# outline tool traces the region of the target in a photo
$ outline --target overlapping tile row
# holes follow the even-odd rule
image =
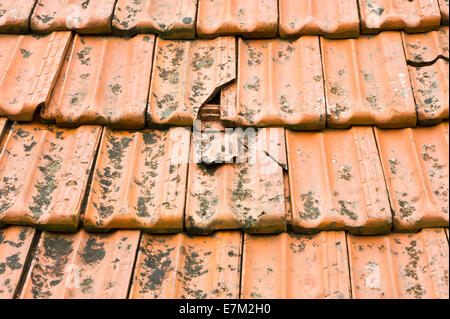
[[[86,188],[87,181],[100,136],[102,128],[98,126],[82,126],[77,129],[65,129],[33,123],[20,124],[16,122],[10,131],[0,156],[0,224],[34,225],[45,229],[75,231],[78,226],[81,204]]]
[[[292,212],[291,220],[293,231],[306,233],[317,232],[321,230],[340,230],[345,229],[353,233],[371,234],[386,233],[391,229],[392,218],[382,169],[373,132],[371,127],[354,127],[349,130],[327,130],[323,132],[287,132],[288,169]]]
[[[126,299],[140,237],[140,231],[122,230],[106,234],[90,234],[83,230],[73,234],[63,233],[42,233],[31,263],[20,297],[22,299],[83,299],[87,298],[114,299]]]
[[[192,237],[185,234],[167,235],[157,235],[143,234],[136,263],[133,282],[129,297],[133,299],[179,298],[186,299],[239,298],[239,290],[242,235],[239,231],[222,231],[209,236],[198,236]]]
[[[391,203],[393,211],[393,229],[397,231],[415,231],[421,228],[430,227],[449,227],[449,213],[448,209],[449,197],[449,125],[447,121],[436,126],[397,130],[386,130],[376,129],[375,131]]]
[[[102,34],[111,32],[111,20],[116,0],[98,0],[94,1],[88,0],[38,0],[30,20],[30,26],[33,31],[44,33],[48,33],[53,31],[66,30],[74,30],[79,33],[92,34]]]
[[[18,291],[20,279],[25,268],[25,266],[31,245],[36,231],[32,227],[14,226],[10,226],[0,230],[0,299],[12,299]]]
[[[104,129],[84,219],[84,227],[90,230],[107,230],[113,228],[135,228],[153,232],[182,232],[185,200],[185,192],[190,142],[190,129],[181,127],[174,127],[166,130],[115,131]]]
[[[35,4],[36,0],[3,0],[0,4],[0,33],[25,33],[29,31],[29,22],[31,14]]]
[[[55,122],[60,125],[71,126],[82,124],[106,124],[118,128],[137,129],[145,126],[145,113],[149,87],[154,45],[154,35],[138,35],[130,39],[114,37],[80,36],[76,35],[70,53],[66,54],[66,59],[58,78],[49,103],[41,111],[41,118],[48,122]]]
[[[449,248],[444,229],[426,229],[417,234],[392,234],[385,236],[358,236],[348,235],[348,245],[352,291],[352,295],[354,299],[382,298],[407,299],[416,298],[433,299],[438,298],[449,299]]]
[[[425,64],[429,64],[435,61],[439,58],[449,59],[449,26],[443,26],[438,30],[425,33],[415,34],[408,34],[402,31],[403,42],[407,61],[411,64],[421,66]]]
[[[279,0],[279,33],[281,37],[295,37],[300,35],[315,34],[321,34],[328,37],[337,38],[343,38],[359,36],[359,23],[360,25],[357,1],[339,0]]]
[[[44,37],[28,35],[0,35],[0,116],[6,116],[12,120],[29,121],[32,119],[34,112],[39,106],[48,102],[50,95],[52,89],[71,39],[71,32],[56,32]]]

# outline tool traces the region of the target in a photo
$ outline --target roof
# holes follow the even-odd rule
[[[448,1],[444,0],[266,0],[244,1],[220,0],[115,0],[95,1],[5,0],[0,3],[0,298],[398,298],[449,298],[449,86]]]

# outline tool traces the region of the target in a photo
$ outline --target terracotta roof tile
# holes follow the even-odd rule
[[[16,294],[20,278],[25,265],[27,256],[35,233],[34,229],[30,227],[11,226],[4,229],[0,229],[0,299],[12,299]]]
[[[449,62],[442,59],[440,59],[430,66],[418,67],[409,66],[409,71],[415,99],[417,107],[418,120],[420,124],[433,124],[449,118]]]
[[[0,140],[3,136],[3,135],[5,132],[7,125],[8,121],[7,118],[1,117],[0,118]],[[1,151],[1,146],[0,149]]]
[[[406,58],[409,62],[416,63],[419,65],[422,63],[429,63],[434,61],[440,57],[449,58],[449,26],[443,26],[437,31],[431,31],[426,33],[414,34],[409,34],[402,32],[403,43],[405,48]]]
[[[225,105],[226,109],[227,119],[234,119],[239,125],[272,126],[287,126],[299,129],[320,129],[325,127],[325,103],[320,53],[319,40],[317,36],[305,36],[295,40],[239,40],[239,56],[238,67],[239,71],[237,85],[237,103]]]
[[[74,43],[62,69],[47,107],[42,108],[41,115],[44,120],[67,126],[72,126],[80,124],[107,124],[119,128],[133,129],[145,127],[145,113],[149,87],[154,43],[154,35],[138,35],[130,39],[114,37],[80,36],[76,35]]]
[[[162,38],[181,39],[191,39],[195,38],[195,23],[197,7],[197,0],[145,0],[141,1],[125,0],[118,0],[114,13],[112,22],[113,32],[119,34],[132,35],[138,33],[158,33]]]
[[[266,236],[245,234],[242,271],[241,298],[350,298],[349,270],[345,237],[345,232],[336,232],[330,231],[310,236],[306,235],[298,235],[287,233]]]
[[[289,37],[307,34],[321,34],[333,38],[339,38],[354,37],[359,35],[359,18],[357,1],[339,0],[279,0],[279,7],[280,22],[279,31],[281,37]]]
[[[248,232],[263,233],[279,232],[286,230],[284,196],[283,173],[281,166],[263,150],[256,150],[252,146],[250,150],[244,149],[239,158],[233,163],[228,163],[209,165],[202,163],[192,163],[189,167],[189,176],[187,190],[186,209],[185,214],[186,218],[185,225],[188,231],[194,233],[210,233],[218,229],[243,229]],[[270,130],[269,134],[284,135],[284,131],[279,128],[261,129],[257,134],[261,141],[267,141],[267,130]],[[278,145],[279,149],[278,154],[285,151],[284,145]],[[222,142],[219,138],[213,142]],[[252,145],[263,142],[248,143]]]
[[[262,37],[273,37],[276,35],[278,26],[278,5],[277,0],[256,0],[252,1],[226,0],[199,0],[197,18],[197,33],[199,37],[214,37],[218,35],[241,35],[245,37],[257,38]]]
[[[352,291],[353,298],[373,298],[377,299],[384,298],[449,298],[449,249],[447,240],[443,229],[427,229],[415,234],[391,234],[387,236],[356,236],[348,235],[348,242]]]
[[[363,125],[374,124],[380,127],[403,127],[416,126],[416,116],[414,100],[403,50],[401,37],[399,32],[383,32],[376,36],[362,36],[358,39],[334,40],[322,39],[321,43],[322,47],[323,63],[325,78],[325,87],[327,102],[327,123],[328,127],[343,128],[353,125]]]
[[[38,32],[47,33],[52,31],[65,30],[74,30],[79,33],[99,34],[111,32],[111,20],[116,0],[98,0],[94,1],[76,0],[38,0],[31,18],[31,29]]]
[[[168,40],[157,38],[149,99],[148,116],[151,123],[156,124],[191,125],[196,118],[200,107],[214,97],[221,87],[235,79],[236,75],[235,54],[235,37],[220,37],[213,40],[194,40],[190,41]]]
[[[41,237],[31,264],[21,295],[21,299],[57,299],[64,298],[68,299],[93,298],[122,299],[126,298],[132,272],[140,235],[139,231],[123,230],[101,235],[88,233],[81,229],[77,234],[58,234],[44,232]]]
[[[155,235],[143,234],[134,273],[134,279],[129,298],[181,298],[185,299],[224,298],[238,298],[239,293],[240,265],[242,241],[242,234],[237,231],[222,231],[209,236],[196,236],[192,237],[185,234],[169,235]]]
[[[449,23],[449,0],[438,0],[439,5],[441,13],[441,23],[444,25],[448,25]]]
[[[35,0],[3,0],[0,4],[0,33],[23,33],[28,32],[29,28],[29,21],[31,13],[35,4]]]
[[[412,1],[402,0],[358,0],[359,4],[361,20],[361,30],[363,34],[372,34],[377,33],[383,30],[397,30],[402,29],[408,32],[423,32],[435,29],[440,25],[441,17],[437,1],[423,0]]]
[[[28,121],[32,119],[35,109],[40,105],[48,102],[52,87],[61,65],[63,61],[63,57],[70,42],[71,36],[70,32],[58,32],[44,37],[28,35],[0,35],[0,116],[6,116],[13,120]]]
[[[376,129],[375,131],[390,197],[391,205],[394,212],[393,226],[395,230],[404,231],[413,231],[426,227],[437,227],[441,226],[448,227],[449,221],[448,203],[449,199],[449,135],[448,121],[436,126],[411,129],[395,130],[384,130]]]
[[[101,133],[101,127],[95,126],[83,126],[77,129],[60,129],[55,127],[32,123],[26,124],[20,124],[16,122],[10,131],[0,157],[0,208],[0,223],[28,225],[35,225],[40,228],[73,231],[77,229],[81,203],[85,190],[92,163]]]
[[[154,232],[181,232],[183,228],[183,216],[185,200],[185,187],[186,183],[190,141],[190,132],[189,128],[175,127],[168,130],[147,130],[131,132],[127,131],[113,131],[106,128],[103,134],[84,220],[84,227],[93,230],[117,228],[136,228]]]
[[[346,229],[354,233],[384,233],[389,231],[391,226],[391,214],[381,165],[378,155],[374,136],[371,127],[354,127],[349,130],[327,130],[323,132],[287,132],[287,142],[292,211],[292,226],[294,230],[301,232],[316,232],[320,230]]]

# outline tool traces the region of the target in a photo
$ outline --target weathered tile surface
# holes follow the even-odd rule
[[[408,32],[422,32],[437,29],[441,21],[441,15],[437,1],[431,0],[358,0],[359,4],[361,21],[361,32],[364,34],[372,34],[377,33],[383,30],[397,30],[402,29]]]
[[[92,163],[101,133],[101,126],[83,126],[77,129],[64,129],[32,123],[26,124],[20,124],[16,122],[10,131],[0,156],[0,223],[9,224],[32,225],[47,229],[74,231],[78,226],[80,209]]]
[[[323,132],[287,132],[287,144],[289,168],[289,176],[292,211],[292,226],[295,231],[302,232],[317,232],[321,230],[345,229],[354,233],[373,234],[389,232],[392,220],[382,168],[378,155],[374,136],[371,127],[354,127],[349,130],[327,130]]]
[[[278,26],[278,7],[277,0],[255,0],[251,1],[229,0],[199,0],[197,18],[197,35],[200,37],[214,37],[220,35],[241,35],[245,37],[257,38],[264,37],[273,37],[276,35]]]
[[[284,233],[277,235],[253,235],[245,234],[242,270],[241,299],[269,298],[350,298],[350,287],[345,233],[331,231],[309,236]]]
[[[116,5],[112,22],[113,32],[118,34],[131,35],[138,33],[156,33],[163,38],[178,39],[191,39],[195,38],[195,23],[198,0],[143,0],[139,1],[131,0],[118,0]]]
[[[308,34],[321,34],[333,38],[339,38],[354,37],[359,35],[359,27],[360,23],[358,13],[357,1],[339,0],[279,0],[279,32],[281,37],[290,37]]]
[[[32,12],[35,2],[35,0],[2,0],[0,3],[0,33],[23,33],[28,32],[29,28],[29,24],[30,16]]]
[[[14,226],[10,226],[0,230],[0,299],[12,299],[17,291],[19,281],[23,272],[29,249],[34,237],[35,231],[32,227]]]
[[[449,57],[449,26],[442,26],[438,31],[431,31],[426,33],[410,34],[402,32],[403,43],[406,55],[406,59],[411,63],[422,65],[425,63],[430,63],[441,57],[448,59]]]
[[[153,66],[151,86],[149,96],[148,116],[150,124],[191,125],[196,118],[200,107],[214,97],[221,87],[235,79],[236,75],[235,52],[235,37],[220,37],[213,40],[200,40],[184,41],[157,39]]]
[[[448,25],[449,23],[449,0],[438,0],[439,5],[441,13],[441,23],[444,25]]]
[[[375,129],[376,136],[390,197],[391,206],[394,212],[393,225],[394,229],[400,231],[414,231],[426,227],[448,227],[449,223],[449,136],[448,121],[435,126],[427,127],[418,127],[414,129],[392,130],[385,130]]]
[[[43,33],[47,33],[52,31],[67,30],[74,30],[78,33],[98,34],[111,33],[111,20],[116,0],[38,0],[32,15],[30,25],[32,30]]]
[[[143,234],[135,269],[133,283],[130,293],[130,298],[150,299],[163,298],[201,299],[208,298],[238,298],[239,292],[240,267],[242,240],[242,234],[238,231],[220,231],[210,236],[196,236],[192,237],[185,234],[169,235],[157,235]]]
[[[25,299],[82,299],[86,298],[107,299],[126,299],[140,236],[139,231],[122,230],[106,234],[90,234],[81,229],[75,234],[43,232],[34,256],[20,298]]]
[[[183,218],[185,199],[185,192],[190,142],[190,132],[189,128],[175,127],[167,130],[115,131],[106,128],[103,134],[84,220],[84,227],[90,230],[96,230],[116,228],[135,228],[153,232],[181,232],[183,228]]]
[[[34,112],[39,106],[48,102],[52,88],[63,60],[63,57],[70,42],[71,36],[70,32],[56,32],[44,37],[28,35],[0,35],[0,116],[6,116],[12,120],[29,121],[32,119]]]
[[[416,126],[416,116],[414,100],[402,45],[402,40],[399,32],[386,31],[376,36],[362,36],[357,39],[335,40],[321,39],[327,106],[327,126],[332,127],[344,128],[352,125],[374,125],[391,128]]]
[[[387,298],[391,299],[432,298],[449,299],[449,249],[447,240],[443,229],[424,229],[418,234],[398,234],[394,233],[384,236],[359,236],[347,235],[352,289],[352,297],[358,299],[373,299]]]
[[[138,35],[130,39],[114,37],[84,36],[76,35],[71,51],[66,60],[56,83],[48,106],[41,109],[41,116],[45,121],[54,122],[66,126],[72,126],[82,124],[105,124],[120,128],[130,129],[145,127],[145,113],[149,87],[154,43],[154,35]]]

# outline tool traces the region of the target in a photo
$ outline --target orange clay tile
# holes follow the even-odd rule
[[[69,45],[71,37],[71,32],[56,32],[46,36],[20,35],[0,35],[0,116],[6,116],[12,120],[25,121],[31,121],[35,110],[39,106],[47,103],[50,97],[51,90],[58,74],[61,65],[63,61],[63,57]]]
[[[289,178],[292,209],[292,226],[294,231],[310,233],[322,230],[338,230],[345,229],[353,233],[374,234],[389,232],[392,220],[382,168],[378,155],[374,135],[371,127],[354,127],[349,130],[327,130],[323,132],[287,132],[287,144],[289,168]]]
[[[7,118],[1,117],[0,118],[0,139],[2,138],[6,130],[7,125],[8,121]],[[1,147],[0,149],[1,151]]]
[[[439,5],[441,13],[441,23],[444,25],[448,25],[449,23],[449,0],[438,0]]]
[[[354,37],[359,35],[359,19],[357,1],[339,0],[279,0],[280,21],[279,32],[281,37],[291,37],[308,34],[321,34],[331,38],[339,38]]]
[[[29,19],[35,3],[35,0],[2,0],[0,3],[0,33],[23,33],[28,32],[29,28]]]
[[[175,125],[191,125],[196,118],[200,107],[214,97],[223,86],[235,79],[236,75],[235,52],[235,37],[220,37],[213,40],[194,40],[190,41],[168,40],[157,38],[149,99],[148,116],[151,124],[160,125],[164,124]]]
[[[424,298],[426,299],[449,298],[449,249],[447,239],[443,229],[424,229],[418,234],[399,234],[394,233],[384,236],[360,236],[348,235],[347,239],[348,245],[352,291],[353,299],[379,299],[383,298],[398,299]]]
[[[197,0],[144,0],[140,1],[130,0],[118,0],[114,13],[112,22],[113,32],[118,34],[127,35],[133,35],[137,33],[158,33],[162,38],[179,39],[191,39],[195,38],[195,22],[197,7]]]
[[[139,231],[123,230],[105,234],[90,234],[81,228],[76,234],[43,232],[33,258],[21,295],[21,299],[83,299],[87,298],[106,299],[126,299],[140,236]]]
[[[441,20],[441,16],[437,0],[358,0],[359,4],[361,21],[361,32],[364,34],[374,34],[384,30],[397,30],[401,29],[412,33],[430,31],[439,27]]]
[[[116,0],[38,0],[31,18],[30,26],[32,30],[43,33],[47,33],[52,31],[67,30],[76,30],[77,33],[92,34],[102,34],[111,32],[111,20]]]
[[[423,65],[423,63],[430,63],[441,57],[448,59],[449,57],[449,26],[442,26],[439,30],[416,34],[409,34],[402,32],[403,43],[406,55],[406,59],[412,64]]]
[[[409,66],[409,71],[415,99],[417,107],[417,113],[419,124],[434,124],[449,118],[449,62],[439,58],[435,63],[429,66],[417,67]]]
[[[320,129],[325,127],[325,103],[319,41],[318,36],[305,36],[295,40],[239,40],[239,56],[238,67],[239,71],[237,83],[237,104],[228,103],[223,106],[224,119],[236,121],[239,125],[252,126],[288,126],[295,129]]]
[[[241,35],[245,37],[257,38],[266,37],[273,37],[276,35],[278,26],[278,9],[277,0],[255,0],[251,1],[229,0],[199,0],[197,18],[197,35],[200,37],[214,37],[220,35]]]
[[[448,121],[435,126],[429,127],[419,127],[414,129],[392,130],[375,130],[378,145],[381,157],[392,208],[394,212],[393,223],[394,230],[401,231],[415,231],[421,228],[430,227],[449,227],[449,213],[448,209],[449,197],[449,132]]]
[[[288,233],[284,233],[277,235],[251,235],[245,234],[242,271],[241,298],[250,299],[262,298],[266,299],[315,298],[350,298],[350,287],[345,232],[330,231],[312,235],[299,235]]]
[[[137,299],[155,299],[159,298],[172,299],[238,298],[239,292],[240,268],[242,237],[240,231],[219,231],[210,236],[196,236],[192,237],[183,233],[174,235],[157,235],[143,234],[136,263],[133,282],[130,293],[130,298]]]
[[[45,121],[52,122],[66,126],[73,126],[79,124],[105,124],[120,128],[132,129],[145,127],[145,112],[149,87],[154,43],[154,35],[138,35],[130,39],[114,37],[76,36],[71,51],[63,66],[57,81],[48,106],[42,109],[41,116]]]
[[[153,232],[181,232],[183,228],[183,216],[185,200],[185,191],[190,142],[190,129],[181,127],[175,127],[167,130],[113,131],[107,128],[104,131],[96,164],[90,193],[84,219],[84,227],[90,230],[107,230],[113,228],[140,229]]]
[[[0,223],[27,225],[35,225],[43,229],[73,231],[77,229],[82,200],[84,195],[88,178],[101,132],[101,126],[83,126],[77,129],[64,129],[32,123],[26,124],[20,124],[16,122],[10,131],[0,157],[0,219]]]
[[[344,128],[354,125],[374,125],[391,128],[416,126],[416,116],[414,100],[402,45],[402,40],[399,32],[387,31],[375,36],[362,36],[357,39],[335,40],[321,39],[322,55],[325,80],[325,90],[327,102],[327,126],[337,128]]]
[[[10,226],[0,230],[0,299],[11,299],[15,296],[21,275],[24,268],[29,249],[33,240],[35,231],[32,227]]]
[[[267,155],[267,146],[255,147],[269,141],[265,134],[284,135],[283,129],[279,128],[260,129],[249,149],[245,147],[240,147],[240,151],[234,163],[226,163],[210,165],[210,163],[190,163],[188,181],[185,218],[185,225],[188,232],[205,234],[220,229],[242,229],[248,232],[257,233],[265,233],[280,232],[286,230],[283,176],[283,170],[276,160],[280,155]],[[279,154],[285,151],[284,144],[272,151]],[[220,143],[221,139],[214,139],[213,143]]]

